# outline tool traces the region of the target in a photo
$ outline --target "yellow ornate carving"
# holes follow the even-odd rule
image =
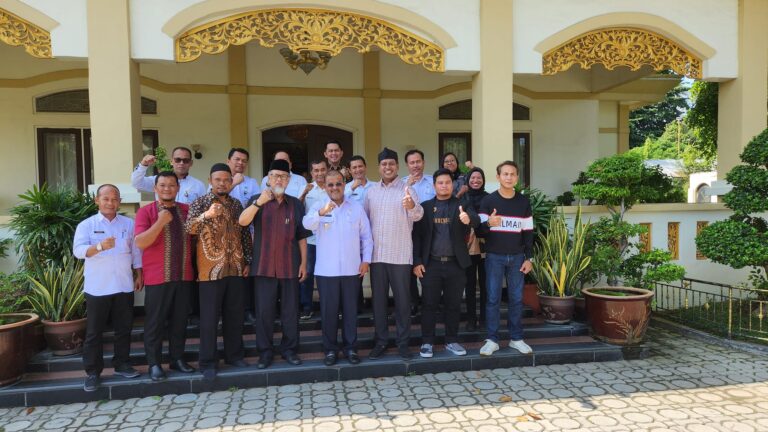
[[[543,75],[552,75],[567,70],[574,64],[579,64],[583,69],[588,69],[595,64],[601,64],[607,69],[611,70],[619,66],[625,66],[634,71],[648,64],[658,71],[668,69],[691,78],[701,78],[702,61],[679,45],[658,34],[637,28],[608,28],[585,33],[543,54]]]
[[[645,229],[645,232],[639,234],[639,239],[642,244],[641,247],[642,251],[646,252],[650,252],[652,247],[652,237],[651,235],[652,223],[640,223],[639,225]]]
[[[0,41],[13,46],[23,46],[27,53],[35,57],[42,58],[52,58],[50,34],[41,28],[3,9],[0,9]]]
[[[285,44],[296,53],[303,50],[323,51],[335,56],[345,48],[353,48],[363,54],[375,46],[384,51],[398,56],[407,63],[419,65],[430,71],[439,72],[444,71],[444,53],[440,47],[392,24],[373,18],[353,13],[314,9],[268,9],[231,16],[187,31],[176,39],[176,61],[187,62],[194,60],[204,53],[213,54],[224,52],[230,45],[241,45],[255,39],[263,46],[272,47],[278,44]]]
[[[679,222],[668,222],[668,234],[667,238],[668,242],[668,250],[671,255],[671,259],[675,260],[679,260]]]

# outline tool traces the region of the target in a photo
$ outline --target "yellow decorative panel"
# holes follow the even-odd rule
[[[697,238],[700,233],[709,223],[708,221],[697,221],[696,230],[696,234]],[[696,259],[699,260],[704,260],[708,258],[702,254],[697,247],[696,252]]]
[[[13,46],[23,46],[26,52],[35,57],[42,58],[52,58],[50,34],[41,28],[3,9],[0,9],[0,41]]]
[[[596,64],[601,64],[607,69],[612,70],[620,65],[635,71],[646,65],[652,66],[657,71],[669,69],[680,75],[684,75],[690,78],[702,78],[702,61],[680,45],[658,34],[637,28],[606,28],[583,34],[543,54],[543,75],[551,75],[568,70],[573,64],[579,64],[582,68],[587,69]]]
[[[362,15],[352,13],[315,9],[268,9],[234,15],[187,31],[176,39],[176,61],[181,62],[193,61],[203,53],[214,54],[223,52],[231,45],[241,45],[256,39],[261,45],[267,47],[283,44],[295,52],[307,50],[327,52],[333,56],[338,55],[345,48],[352,48],[361,53],[369,52],[375,46],[388,53],[397,55],[406,63],[420,65],[429,71],[438,72],[444,71],[444,53],[440,47],[390,23]]]
[[[652,247],[652,238],[651,234],[652,224],[650,223],[640,223],[639,225],[644,228],[645,228],[645,232],[639,235],[639,239],[642,244],[640,249],[644,252],[649,252]]]
[[[668,250],[673,260],[679,260],[679,222],[668,222],[667,240],[668,244]]]

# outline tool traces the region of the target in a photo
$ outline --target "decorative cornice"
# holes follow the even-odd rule
[[[12,46],[23,46],[26,52],[35,57],[42,58],[52,58],[50,33],[41,28],[3,9],[0,9],[0,41],[4,42]]]
[[[336,56],[345,48],[352,48],[363,54],[375,47],[398,56],[406,63],[420,65],[429,71],[444,72],[444,53],[440,47],[395,25],[375,18],[352,13],[318,9],[267,9],[235,15],[194,28],[184,33],[176,39],[175,52],[177,62],[187,62],[195,60],[204,53],[215,54],[223,52],[231,45],[241,45],[256,39],[261,45],[267,47],[284,44],[296,53],[303,50],[324,51]]]
[[[567,70],[574,64],[579,64],[583,69],[588,69],[595,64],[602,64],[608,71],[622,65],[634,71],[646,65],[653,67],[655,71],[668,70],[692,78],[702,78],[702,61],[678,44],[658,34],[637,28],[607,28],[583,34],[545,53],[542,58],[544,75],[552,75]]]

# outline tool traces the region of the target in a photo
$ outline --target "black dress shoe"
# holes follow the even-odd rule
[[[290,351],[286,351],[288,352],[283,353],[282,357],[290,364],[293,365],[300,365],[302,364],[302,360],[294,353]]]
[[[369,358],[374,360],[379,358],[383,355],[387,348],[386,345],[377,345],[370,351],[369,356]]]
[[[268,367],[272,364],[273,358],[273,353],[269,351],[261,354],[259,360],[257,364],[257,368],[260,369],[264,369]]]
[[[114,375],[121,376],[125,378],[134,378],[138,377],[142,374],[131,366],[127,365],[126,366],[116,367],[114,370]]]
[[[157,382],[166,381],[167,377],[161,366],[157,365],[152,365],[154,366],[151,366],[149,371],[151,380]]]
[[[330,351],[325,354],[324,360],[324,364],[327,366],[331,366],[337,363],[337,356],[336,352],[332,351]]]
[[[170,369],[185,373],[193,373],[197,370],[183,360],[177,360],[170,362],[169,367]]]
[[[398,347],[398,352],[401,358],[405,360],[409,360],[412,358],[412,354],[413,355],[408,346],[402,346]]]
[[[418,306],[416,305],[412,305],[410,308],[410,315],[411,317],[415,317],[418,313]]]
[[[236,360],[232,362],[225,363],[231,366],[244,368],[249,366],[249,363],[241,359],[240,360]]]
[[[256,323],[256,317],[253,311],[246,311],[244,320],[246,324],[253,325]]]
[[[83,388],[85,392],[93,392],[97,390],[100,386],[100,377],[97,375],[88,375],[85,380]]]
[[[208,369],[202,370],[203,379],[207,381],[212,381],[216,378],[217,372],[215,368],[212,368]]]
[[[352,364],[359,364],[361,360],[357,352],[355,351],[349,351],[346,356],[349,363]]]

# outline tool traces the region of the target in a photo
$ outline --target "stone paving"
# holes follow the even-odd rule
[[[643,360],[545,366],[436,374],[233,390],[223,392],[177,395],[29,408],[0,409],[0,431],[44,430],[69,431],[246,431],[253,430],[282,432],[299,431],[512,431],[575,430],[604,431],[768,431],[768,357],[730,350],[659,330],[650,330],[653,357]]]

